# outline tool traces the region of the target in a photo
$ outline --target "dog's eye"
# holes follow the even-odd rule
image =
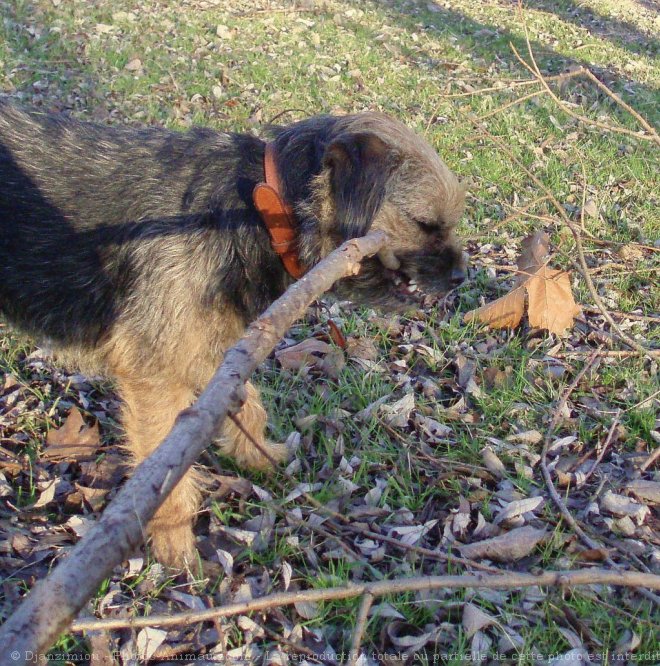
[[[424,233],[430,234],[434,233],[438,230],[437,226],[424,221],[418,219],[414,219],[414,221]]]

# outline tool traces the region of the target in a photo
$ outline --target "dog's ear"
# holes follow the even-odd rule
[[[393,150],[378,137],[369,133],[352,133],[343,135],[333,141],[326,147],[323,159],[323,167],[329,170],[331,191],[334,200],[337,228],[343,239],[358,237],[366,234],[385,197],[387,179],[393,166]]]

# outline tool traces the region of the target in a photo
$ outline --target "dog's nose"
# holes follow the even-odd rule
[[[451,272],[449,279],[449,283],[452,289],[459,287],[466,279],[466,273],[464,269],[458,267],[454,267]]]

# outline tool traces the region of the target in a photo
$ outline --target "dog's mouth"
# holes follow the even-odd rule
[[[384,268],[385,277],[393,286],[391,290],[394,295],[401,301],[408,302],[422,303],[429,295],[421,289],[415,278],[410,276],[403,270],[399,269],[395,270]]]

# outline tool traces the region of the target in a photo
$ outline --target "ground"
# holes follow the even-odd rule
[[[136,3],[125,0],[0,0],[0,90],[24,103],[106,123],[161,124],[180,129],[194,124],[256,132],[277,116],[282,122],[321,112],[386,111],[425,135],[470,188],[467,212],[459,230],[470,256],[470,280],[446,301],[405,317],[390,317],[325,300],[291,331],[281,348],[313,337],[328,344],[309,365],[272,357],[257,375],[269,410],[271,438],[298,443],[297,454],[284,473],[246,476],[209,452],[213,485],[198,526],[201,558],[198,581],[191,585],[169,577],[142,552],[116,570],[87,610],[98,617],[175,613],[286,589],[324,588],[353,581],[466,571],[471,569],[356,533],[356,526],[443,554],[461,552],[460,546],[526,526],[542,537],[516,558],[509,552],[477,563],[504,570],[531,572],[607,565],[606,556],[625,569],[659,572],[658,463],[648,460],[658,446],[658,359],[628,347],[604,317],[578,268],[574,238],[548,194],[582,231],[586,263],[599,298],[623,333],[648,350],[659,346],[657,148],[632,115],[583,75],[550,84],[567,106],[560,108],[538,84],[508,85],[532,77],[515,57],[512,47],[529,60],[524,27],[541,71],[549,77],[585,66],[654,126],[659,119],[658,5],[650,0],[529,1],[522,16],[513,0],[400,1],[166,0]],[[34,344],[0,323],[0,564],[5,618],[26,590],[69,550],[111,497],[124,472],[117,401],[108,382],[57,370]],[[365,663],[394,663],[395,656],[425,663],[458,663],[481,651],[487,660],[532,664],[558,654],[574,660],[583,649],[601,663],[617,657],[657,663],[657,607],[632,590],[595,586],[568,591],[535,588],[521,592],[467,590],[426,595],[393,595],[375,606],[362,641]],[[110,648],[159,663],[181,655],[247,656],[248,663],[284,664],[286,659],[335,662],[349,646],[359,601],[299,605],[180,629],[62,637],[52,653],[105,655]],[[488,331],[462,322],[465,312],[508,291],[522,238],[541,229],[551,234],[554,266],[568,269],[582,314],[563,338],[523,327],[513,332]],[[560,515],[541,473],[540,453],[547,438],[549,470],[571,515],[600,547],[589,549]],[[322,517],[298,488],[351,519],[348,526]],[[567,398],[559,400],[587,362],[590,366]],[[347,342],[329,334],[331,318]],[[601,124],[591,126],[568,112]]]

